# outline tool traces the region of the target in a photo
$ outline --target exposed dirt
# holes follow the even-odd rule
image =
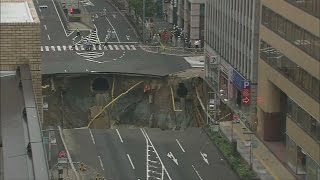
[[[43,78],[43,86],[48,85],[43,90],[44,98],[44,102],[48,104],[48,110],[44,110],[44,118],[45,126],[56,125],[61,125],[65,128],[74,128],[87,126],[91,119],[109,103],[134,85],[143,80],[143,82],[108,106],[93,122],[91,127],[98,128],[112,128],[117,126],[154,127],[159,127],[163,129],[183,129],[192,126],[199,126],[202,120],[199,114],[199,106],[195,91],[195,87],[202,86],[202,81],[198,78],[185,78],[176,76],[172,76],[161,78],[138,77],[119,75],[99,75],[81,75],[46,77]],[[189,92],[184,99],[177,96],[178,83],[183,83]],[[92,88],[92,84],[97,85],[93,80],[100,78],[97,82],[109,84],[107,85],[97,83],[100,87]],[[172,102],[171,87],[174,95],[174,108]],[[150,88],[150,90],[144,88],[147,84]]]

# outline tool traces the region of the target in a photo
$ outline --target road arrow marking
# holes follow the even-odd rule
[[[169,152],[167,155],[167,157],[168,157],[173,160],[176,165],[178,165],[178,160],[176,159],[172,153],[173,152]]]
[[[207,158],[207,154],[205,153],[200,152],[201,155],[204,161],[209,165],[208,159]]]

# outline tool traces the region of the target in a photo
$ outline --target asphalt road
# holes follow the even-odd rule
[[[87,32],[81,32],[82,37],[92,40],[92,42],[98,41],[103,42],[109,28],[111,27],[115,29],[120,42],[116,39],[109,43],[107,47],[101,46],[91,51],[85,51],[83,47],[79,36],[74,42],[80,45],[72,49],[73,44],[72,39],[77,35],[71,31],[65,30],[65,28],[60,20],[63,20],[62,15],[56,10],[57,6],[54,5],[53,0],[34,0],[35,5],[41,22],[41,40],[42,44],[41,48],[43,61],[42,66],[42,74],[73,73],[98,73],[102,72],[115,73],[123,73],[149,75],[163,76],[190,68],[190,65],[181,57],[149,53],[142,50],[139,45],[134,43],[137,39],[126,20],[114,7],[105,1],[91,0],[94,6],[86,6],[87,10],[93,14],[100,12],[105,8],[107,9],[106,17],[99,16],[94,22],[98,31]],[[40,5],[45,5],[49,8],[39,9]]]
[[[159,129],[136,129],[121,128],[117,129],[97,130],[99,129],[75,129],[63,131],[66,142],[73,161],[85,163],[89,170],[82,174],[87,176],[92,175],[98,172],[103,175],[106,179],[119,180],[155,179],[178,180],[222,180],[229,179],[227,180],[239,179],[231,169],[220,153],[200,128],[189,128],[183,131],[163,131]]]

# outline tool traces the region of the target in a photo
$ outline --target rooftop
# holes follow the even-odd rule
[[[21,66],[20,73],[9,71],[0,71],[0,104],[1,102],[0,111],[0,127],[2,146],[0,150],[0,173],[0,179],[25,179],[23,180],[34,179],[45,180],[49,179],[46,157],[43,143],[42,142],[41,129],[33,92],[30,70],[28,66]],[[31,152],[27,152],[28,143],[30,144]],[[21,87],[19,87],[19,82],[21,82]],[[24,116],[23,110],[25,108],[25,114]]]
[[[1,3],[1,11],[0,9],[1,15],[0,13],[1,21],[2,23],[17,22],[33,22],[33,18],[32,18],[30,10],[28,6],[27,2],[3,2],[5,3]]]

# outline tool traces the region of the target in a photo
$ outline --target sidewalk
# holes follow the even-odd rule
[[[268,149],[253,133],[251,138],[256,142],[257,146],[253,150],[253,169],[262,180],[272,180],[270,179],[279,180],[294,180],[296,179],[289,171]],[[250,139],[250,135],[242,133],[248,131],[244,124],[240,123],[233,124],[233,136],[236,141],[237,139],[237,147],[238,151],[242,156],[249,164],[250,160],[250,148],[248,145],[248,140]],[[232,132],[231,131],[232,126],[231,125],[231,121],[224,122],[220,122],[220,129],[227,138],[231,141]]]

